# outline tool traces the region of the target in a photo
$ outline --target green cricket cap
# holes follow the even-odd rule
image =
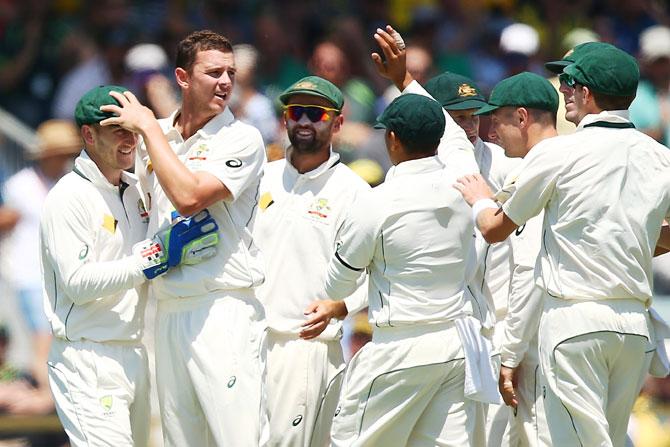
[[[100,107],[104,105],[120,105],[116,99],[108,93],[115,91],[121,93],[129,90],[124,87],[113,85],[106,86],[99,86],[92,89],[83,95],[77,104],[75,110],[75,118],[76,124],[80,127],[85,124],[95,124],[105,119],[115,116],[113,113],[100,111]]]
[[[494,87],[489,98],[488,104],[477,111],[474,115],[488,115],[499,108],[508,106],[517,107],[524,107],[530,109],[536,109],[549,111],[555,114],[559,106],[559,97],[557,91],[547,79],[534,73],[528,72],[523,72],[502,80]]]
[[[447,72],[441,74],[432,78],[425,84],[425,88],[437,102],[438,101],[445,110],[456,110],[477,109],[487,104],[485,98],[481,91],[472,80],[464,76],[458,74]]]
[[[394,132],[403,143],[409,142],[421,145],[438,144],[445,130],[445,119],[443,110],[439,103],[426,96],[414,94],[403,94],[393,100],[378,118],[374,127],[378,129],[386,129]]]
[[[586,86],[596,92],[612,96],[632,96],[636,94],[640,74],[637,62],[631,55],[615,47],[605,47],[576,58],[574,63],[564,68],[563,73],[573,77],[576,82]]]
[[[324,98],[333,104],[334,108],[341,111],[344,103],[344,96],[339,88],[329,81],[317,76],[309,76],[301,79],[286,89],[278,98],[283,105],[287,105],[289,98],[295,94],[305,94],[312,95]]]
[[[615,48],[613,45],[602,42],[587,42],[576,46],[566,53],[561,60],[548,62],[544,64],[546,69],[556,74],[562,73],[565,67],[575,62],[576,59],[590,53],[592,51],[610,47]]]

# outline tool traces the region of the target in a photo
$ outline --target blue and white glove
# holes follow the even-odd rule
[[[169,268],[182,264],[193,265],[212,257],[216,254],[216,246],[219,240],[217,223],[207,210],[203,210],[194,216],[182,218],[165,229],[158,231],[152,239],[147,239],[136,244],[133,248],[133,253],[139,257],[143,272],[148,279],[152,279],[168,271]]]

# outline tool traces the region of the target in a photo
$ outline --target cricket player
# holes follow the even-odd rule
[[[60,420],[73,446],[107,445],[112,446],[128,445],[143,446],[147,444],[149,429],[149,386],[147,355],[141,342],[146,294],[146,280],[168,270],[168,250],[180,252],[189,241],[172,232],[169,243],[166,239],[144,241],[148,218],[136,177],[124,171],[134,165],[137,135],[117,126],[103,127],[99,123],[112,115],[99,110],[101,106],[117,103],[109,92],[124,92],[124,87],[106,86],[91,89],[78,102],[75,113],[76,124],[80,127],[85,149],[75,161],[74,171],[67,174],[53,187],[46,198],[40,227],[41,259],[46,313],[54,335],[49,355],[49,381]],[[213,222],[209,218],[194,235],[200,237],[205,224]],[[190,218],[174,227],[191,224]]]
[[[181,216],[188,216],[207,208],[218,223],[221,237],[216,256],[198,265],[180,266],[152,282],[151,289],[157,300],[156,357],[157,384],[165,444],[169,446],[259,446],[267,441],[267,415],[264,396],[265,332],[264,310],[253,289],[264,281],[262,261],[252,236],[261,175],[265,160],[264,144],[258,130],[235,119],[228,106],[234,82],[235,62],[231,43],[224,37],[211,31],[196,31],[178,43],[175,74],[182,96],[182,106],[168,118],[156,121],[151,111],[141,105],[131,93],[115,94],[121,105],[109,109],[120,116],[105,123],[117,124],[141,134],[143,140],[136,169],[150,202],[149,233]]]
[[[356,199],[337,236],[337,249],[329,264],[326,291],[330,298],[342,299],[354,292],[365,270],[369,272],[368,302],[374,330],[372,341],[363,347],[350,362],[331,433],[331,441],[334,446],[425,445],[484,445],[484,408],[474,400],[497,398],[488,342],[481,334],[481,322],[471,316],[470,302],[465,295],[467,260],[472,240],[473,223],[464,202],[449,190],[448,184],[454,176],[436,154],[445,126],[445,114],[437,102],[422,95],[404,94],[394,100],[380,117],[377,126],[386,128],[385,141],[393,165],[383,184]]]
[[[286,158],[269,163],[266,167],[260,188],[260,211],[253,235],[264,255],[266,280],[257,292],[265,307],[268,326],[267,388],[271,438],[270,446],[322,446],[327,444],[345,366],[340,340],[342,335],[342,321],[329,323],[332,317],[343,319],[350,310],[355,311],[367,305],[366,287],[361,287],[351,296],[342,301],[323,301],[309,308],[315,297],[328,298],[324,287],[328,263],[335,247],[335,234],[351,204],[359,193],[370,189],[367,183],[340,161],[340,156],[332,151],[332,139],[343,123],[342,110],[344,98],[340,90],[331,82],[316,76],[309,76],[296,82],[280,95],[279,99],[284,106],[284,119],[291,146],[287,149]]]
[[[536,273],[537,283],[543,290],[544,309],[539,326],[540,363],[547,385],[545,408],[552,444],[557,445],[604,445],[623,446],[630,411],[656,351],[655,336],[647,309],[651,301],[651,263],[664,219],[670,217],[670,157],[666,148],[634,129],[627,117],[627,110],[635,94],[639,73],[636,61],[622,50],[609,46],[602,46],[578,57],[563,69],[561,91],[566,99],[566,118],[579,124],[575,134],[548,139],[530,153],[525,166],[517,180],[515,193],[500,208],[492,201],[490,191],[479,176],[469,176],[459,179],[457,186],[471,205],[478,225],[486,239],[492,242],[504,239],[517,228],[544,209],[541,255]]]
[[[534,270],[541,246],[542,213],[529,220],[507,239],[511,244],[510,260],[513,266],[509,292],[508,307],[503,319],[496,326],[496,344],[501,353],[501,366],[499,386],[504,402],[512,408],[504,411],[510,424],[509,436],[510,444],[522,446],[551,446],[544,410],[543,396],[538,357],[537,332],[542,306],[541,291],[535,287]],[[559,105],[558,94],[549,81],[534,73],[524,72],[503,80],[494,87],[487,105],[477,111],[476,115],[491,115],[489,136],[502,145],[507,156],[524,158],[532,149],[542,147],[543,141],[558,135],[556,127],[556,115]],[[503,202],[513,193],[516,180],[522,167],[508,177],[504,186],[495,194],[498,201]]]

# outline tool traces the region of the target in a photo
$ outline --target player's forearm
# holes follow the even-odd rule
[[[506,239],[517,227],[504,213],[501,209],[487,208],[478,213],[476,223],[485,240],[489,243],[493,243],[500,242]]]
[[[230,192],[221,184],[216,186],[223,186],[225,192],[214,197],[210,194],[204,194],[206,179],[204,178],[207,174],[199,172],[192,172],[182,163],[169,145],[159,125],[156,121],[154,125],[144,126],[141,133],[154,170],[165,193],[177,211],[184,216],[192,215],[200,211],[218,200],[223,200],[230,196]]]
[[[80,265],[76,270],[69,272],[63,272],[62,286],[66,294],[75,304],[80,305],[108,296],[120,293],[142,284],[146,279],[136,258],[132,256],[118,260],[103,262],[93,262]]]

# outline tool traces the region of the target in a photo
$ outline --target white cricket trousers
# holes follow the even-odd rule
[[[339,340],[302,340],[295,334],[283,334],[272,331],[268,332],[267,380],[267,390],[270,425],[270,445],[286,447],[322,447],[328,445],[333,416],[337,405],[345,368],[342,350]]]
[[[540,326],[540,359],[547,386],[545,401],[545,410],[552,442],[556,446],[604,447],[608,446],[623,447],[626,441],[626,432],[631,411],[647,373],[653,352],[653,346],[649,341],[650,324],[644,304],[637,300],[580,301],[571,303],[547,298]],[[573,329],[580,324],[584,327],[583,332],[575,334]]]
[[[48,359],[50,387],[54,397],[57,413],[73,447],[86,446],[130,446],[143,447],[147,445],[150,426],[149,378],[147,353],[144,347],[138,343],[75,341],[70,342],[56,337],[52,342]]]
[[[218,290],[216,295],[179,299],[159,300],[156,322],[156,378],[165,447],[206,447],[210,446],[233,447],[255,447],[266,444],[268,432],[264,384],[265,354],[265,335],[264,312],[252,289]]]
[[[331,446],[413,446],[450,446],[457,447],[485,445],[485,417],[482,404],[464,398],[465,361],[460,339],[453,322],[439,324],[389,328],[375,328],[372,341],[363,347],[352,359],[347,370],[331,433]]]
[[[531,341],[523,361],[517,366],[517,395],[518,403],[516,411],[508,406],[511,415],[510,420],[511,446],[527,447],[548,447],[552,445],[544,409],[544,397],[546,393],[546,387],[539,363],[537,336]]]

